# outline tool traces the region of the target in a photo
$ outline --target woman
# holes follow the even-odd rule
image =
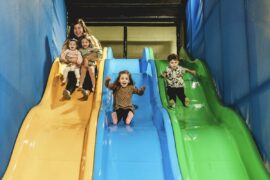
[[[89,34],[89,32],[83,20],[82,19],[78,19],[75,23],[71,25],[70,31],[68,37],[68,39],[73,38],[77,39],[79,48],[81,48],[81,40],[83,36],[85,33]],[[68,82],[66,87],[64,91],[63,92],[63,96],[65,99],[69,99],[71,98],[71,94],[75,91],[76,88],[76,84],[77,80],[74,73],[72,72],[71,71],[68,75]],[[92,88],[92,85],[89,73],[87,73],[85,79],[82,92],[83,92],[83,97],[79,99],[83,100],[87,100]],[[63,48],[66,48],[66,43],[65,43]]]

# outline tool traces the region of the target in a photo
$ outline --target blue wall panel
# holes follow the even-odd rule
[[[270,124],[269,118],[270,96],[270,73],[269,69],[270,65],[270,23],[269,19],[270,15],[270,0],[264,0],[258,1],[252,0],[188,0],[187,9],[187,48],[194,58],[200,58],[205,60],[210,69],[217,86],[221,98],[225,104],[233,107],[245,118],[246,122],[250,128],[257,143],[263,158],[268,166],[270,161],[270,131],[268,131]],[[204,47],[203,52],[200,47]]]
[[[0,34],[0,58],[1,62],[0,71],[0,154],[0,177],[2,176],[8,164],[16,138],[23,120],[30,108],[39,102],[41,98],[46,85],[47,78],[50,70],[51,65],[54,59],[60,52],[62,44],[66,36],[66,9],[64,0],[12,0],[1,2],[0,9],[1,25]]]

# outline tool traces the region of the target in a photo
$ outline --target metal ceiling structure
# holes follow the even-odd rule
[[[170,25],[174,26],[180,21],[178,20],[184,19],[185,13],[185,0],[131,0],[127,1],[121,0],[76,0],[78,1],[71,0],[67,0],[68,16],[68,23],[72,22],[78,18],[83,18],[88,25],[121,25],[138,26],[146,24],[155,25],[155,26]]]

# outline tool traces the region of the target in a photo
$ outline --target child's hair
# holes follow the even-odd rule
[[[179,58],[177,54],[171,54],[169,55],[168,55],[167,59],[169,63],[171,60],[175,60],[179,61]]]
[[[121,70],[118,74],[118,77],[117,78],[114,82],[113,84],[117,86],[117,88],[120,88],[121,86],[119,80],[120,80],[120,76],[123,74],[127,74],[129,77],[129,81],[130,81],[128,85],[134,85],[134,82],[129,71],[125,70],[122,71]]]
[[[68,39],[67,42],[67,48],[69,46],[70,42],[75,42],[78,47],[78,40],[74,38],[71,39]]]
[[[92,42],[90,36],[86,33],[84,33],[81,39],[81,41],[84,39],[88,40],[90,44],[90,48],[92,46]]]
[[[82,19],[78,18],[80,19],[78,19],[72,23],[70,29],[68,37],[71,38],[72,38],[76,37],[74,33],[74,26],[78,24],[80,24],[81,25],[83,29],[83,33],[85,33],[89,34],[89,32],[85,23]]]
[[[66,39],[62,48],[62,52],[63,51],[67,49],[69,49],[69,44],[71,41],[75,41],[78,49],[78,40],[74,38],[69,38],[67,39]]]

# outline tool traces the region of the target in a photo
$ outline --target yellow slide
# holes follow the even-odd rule
[[[6,172],[3,178],[5,180],[55,180],[93,179],[92,177],[95,143],[97,119],[101,101],[103,76],[104,62],[107,51],[105,47],[103,59],[99,66],[99,71],[95,94],[91,94],[86,102],[77,100],[82,96],[81,92],[74,91],[71,100],[61,101],[62,93],[65,87],[60,85],[60,80],[58,76],[59,72],[59,60],[55,61],[51,69],[46,89],[41,102],[29,112],[25,119],[18,135],[10,161]]]

